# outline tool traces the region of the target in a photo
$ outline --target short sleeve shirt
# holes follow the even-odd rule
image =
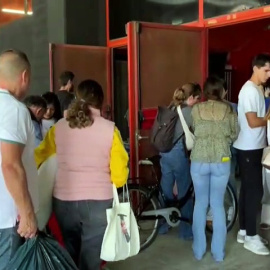
[[[25,105],[20,102],[7,91],[0,88],[0,145],[2,141],[24,145],[24,148],[22,156],[22,162],[26,173],[28,188],[36,212],[38,209],[38,200],[37,171],[34,159],[35,137],[34,129],[29,112]],[[10,228],[15,226],[18,215],[17,208],[13,199],[6,186],[1,167],[0,170],[0,229]],[[2,159],[0,150],[0,163]]]
[[[265,103],[264,96],[261,90],[251,81],[247,81],[242,88],[239,94],[238,111],[238,120],[240,128],[240,132],[238,137],[234,144],[234,147],[240,150],[255,150],[264,148],[266,145],[266,127],[261,127],[253,128],[249,127],[248,122],[246,117],[246,113],[253,112],[257,113],[257,117],[264,117],[266,112],[265,107]]]

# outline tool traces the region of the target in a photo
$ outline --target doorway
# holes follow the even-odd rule
[[[113,74],[112,78],[113,82],[112,84],[113,88],[112,93],[113,91],[113,118],[115,123],[117,127],[121,133],[123,141],[127,142],[129,137],[128,118],[128,72],[127,51],[127,47],[116,48],[112,49],[113,51],[112,55],[113,59]]]
[[[209,29],[209,75],[214,73],[225,79],[229,89],[229,101],[236,103],[238,100],[238,95],[241,88],[246,81],[250,78],[252,71],[251,63],[254,57],[260,53],[270,53],[268,41],[270,38],[270,18],[253,21],[240,23],[234,25],[212,28]]]

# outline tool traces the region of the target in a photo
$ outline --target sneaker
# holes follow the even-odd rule
[[[245,243],[245,239],[246,235],[241,234],[240,232],[240,230],[237,235],[237,242],[241,244],[244,244]],[[259,236],[260,237],[260,241],[265,245],[268,245],[269,242],[267,242],[269,241]]]
[[[241,234],[240,231],[239,231],[237,235],[237,242],[241,244],[244,244],[245,240],[245,236],[247,236],[245,234]]]
[[[269,255],[270,253],[268,249],[261,240],[260,236],[258,235],[254,236],[252,238],[248,240],[246,239],[244,243],[244,248],[254,253],[254,254],[261,255]]]

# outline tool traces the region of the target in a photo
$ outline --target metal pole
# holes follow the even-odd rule
[[[28,6],[28,0],[24,0],[24,11],[27,16],[28,13],[29,4]]]
[[[199,0],[199,14],[198,18],[199,16],[198,20],[200,25],[203,26],[204,24],[204,0]]]

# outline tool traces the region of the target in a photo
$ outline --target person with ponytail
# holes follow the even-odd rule
[[[186,193],[191,183],[190,169],[189,162],[189,157],[185,145],[185,134],[180,119],[177,120],[174,135],[174,147],[168,152],[164,153],[160,153],[161,157],[160,163],[162,172],[161,183],[162,190],[167,204],[174,200],[181,199]],[[191,107],[199,101],[201,96],[201,88],[199,84],[188,83],[181,87],[176,89],[173,95],[172,102],[168,107],[175,111],[178,106],[181,107],[184,117],[188,126],[191,127],[192,122],[191,115]],[[181,221],[179,231],[179,238],[186,240],[192,240],[193,236],[190,224]],[[193,204],[191,199],[182,209],[182,214],[184,217],[192,219]],[[168,233],[169,227],[165,222],[160,228],[159,233],[163,234]],[[174,194],[174,187],[176,183],[177,189],[177,198]]]
[[[58,167],[53,194],[54,198],[53,203],[53,209],[62,233],[64,244],[70,254],[78,266],[80,270],[95,270],[100,269],[101,262],[100,258],[100,254],[102,242],[107,223],[106,216],[106,209],[111,208],[113,195],[112,183],[121,188],[126,183],[128,176],[128,157],[123,144],[120,133],[113,122],[105,119],[101,116],[101,112],[104,96],[102,88],[96,81],[90,80],[85,80],[79,84],[78,88],[75,92],[76,98],[69,107],[66,118],[61,119],[49,130],[45,139],[35,151],[36,163],[40,165],[51,156],[56,153]]]

